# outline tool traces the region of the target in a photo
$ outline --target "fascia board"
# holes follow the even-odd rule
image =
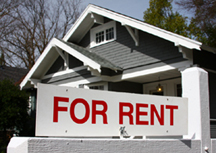
[[[42,54],[41,55],[32,68],[21,83],[20,86],[21,89],[26,85],[28,81],[30,81],[31,78],[38,68],[49,52],[50,50],[53,46],[57,46],[73,56],[82,61],[82,62],[87,64],[94,69],[99,70],[97,71],[101,72],[101,65],[97,63],[89,58],[80,53],[74,49],[67,45],[55,38],[53,38],[49,43]]]
[[[190,61],[182,61],[184,62],[173,63],[168,65],[166,64],[162,66],[158,66],[154,65],[156,66],[152,68],[147,68],[148,66],[142,70],[140,70],[124,74],[113,76],[109,77],[111,76],[101,76],[102,79],[108,81],[113,82],[124,81],[130,79],[132,79],[138,77],[142,77],[148,75],[155,74],[161,72],[163,72],[176,69],[181,69],[186,67],[192,64],[192,62]]]
[[[99,71],[100,72],[101,72],[100,67],[101,69],[101,65],[89,58],[77,51],[66,44],[62,42],[57,39],[54,39],[54,41],[52,43],[68,53],[76,58],[80,60],[84,63],[85,63],[90,66],[90,67]]]
[[[49,52],[50,50],[53,46],[52,46],[54,39],[54,37],[49,43],[43,52],[34,65],[30,70],[26,76],[21,83],[20,86],[21,89],[26,85],[29,80],[30,82],[30,79],[37,69],[41,63],[45,58]]]
[[[188,38],[171,32],[165,30],[151,25],[135,19],[125,16],[121,14],[110,11],[96,6],[91,6],[93,7],[90,7],[91,12],[98,14],[119,22],[126,25],[130,26],[137,29],[154,35],[164,39],[172,42],[176,44],[174,45],[181,45],[190,49],[195,49],[200,50],[202,43]]]
[[[91,5],[90,3],[82,13],[80,16],[69,30],[63,38],[64,41],[68,41],[68,40],[70,37],[74,32],[77,28],[82,22],[90,12],[89,9],[89,7],[93,6]]]
[[[63,39],[65,41],[67,41],[74,32],[82,22],[88,14],[89,12],[94,13],[111,19],[119,22],[123,24],[151,34],[169,41],[174,43],[176,47],[177,46],[180,45],[190,49],[194,49],[201,50],[201,47],[202,43],[188,38],[171,32],[165,30],[151,25],[143,22],[124,15],[105,9],[91,4],[89,4],[80,17],[75,23]]]

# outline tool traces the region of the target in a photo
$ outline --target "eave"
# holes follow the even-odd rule
[[[45,74],[50,67],[58,56],[61,56],[65,60],[64,55],[62,52],[62,50],[66,52],[79,60],[83,62],[83,64],[89,68],[89,70],[95,72],[96,70],[99,74],[101,72],[101,68],[107,68],[111,69],[115,71],[121,70],[121,68],[117,66],[116,66],[110,62],[91,52],[86,49],[71,43],[65,42],[64,41],[59,39],[53,38],[47,46],[44,51],[36,62],[35,64],[21,83],[20,85],[21,89],[26,86],[27,83],[31,83],[35,86],[41,79]]]
[[[129,27],[148,33],[174,43],[175,46],[180,46],[185,47],[189,49],[204,50],[211,52],[216,53],[216,50],[209,47],[207,47],[200,42],[196,41],[180,35],[167,31],[157,27],[151,25],[144,22],[127,16],[107,9],[97,6],[90,4],[89,4],[85,10],[83,12],[79,18],[68,32],[64,37],[63,39],[64,41],[79,42],[92,26],[94,23],[94,19],[90,17],[92,13],[102,16],[121,23],[123,25],[127,27]]]

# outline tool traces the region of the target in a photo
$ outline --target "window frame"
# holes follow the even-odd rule
[[[91,29],[90,32],[90,48],[95,47],[100,45],[105,44],[109,42],[111,42],[115,40],[116,40],[117,36],[116,31],[116,23],[115,21],[111,21],[102,25],[100,25],[96,27]],[[104,31],[104,41],[97,43],[96,42],[96,34],[100,32],[101,32]],[[106,40],[106,30],[111,29],[109,28],[113,28],[114,36],[112,39]]]

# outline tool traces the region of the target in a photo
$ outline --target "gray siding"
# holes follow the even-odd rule
[[[80,80],[85,79],[92,77],[90,72],[86,70],[81,70],[79,71],[67,74],[61,76],[51,77],[53,78],[44,79],[43,78],[42,83],[57,84],[67,83]]]
[[[198,64],[201,67],[207,68],[209,69],[216,70],[216,54],[206,51],[203,51],[193,50],[193,60],[194,64]]]
[[[125,81],[121,81],[123,82],[109,82],[108,85],[108,90],[111,91],[123,92],[134,93],[142,94],[143,93],[142,84],[131,82]]]
[[[90,49],[91,51],[96,53],[110,61],[114,64],[125,69],[129,69],[140,66],[147,65],[163,61],[162,62],[166,63],[167,60],[173,59],[175,63],[174,59],[178,59],[184,60],[181,53],[179,53],[178,48],[174,46],[174,44],[170,42],[149,34],[144,32],[139,31],[139,36],[140,42],[139,46],[135,46],[135,43],[125,27],[121,26],[121,24],[117,22],[116,27],[117,25],[117,40],[106,44],[95,47]],[[87,34],[80,43],[83,47],[89,47],[90,39],[90,33],[88,32]]]
[[[46,75],[61,71],[65,69],[64,66],[64,59],[63,61],[62,57],[59,56],[51,67],[47,72]]]
[[[86,35],[84,37],[79,43],[78,45],[84,47],[85,48],[89,48],[90,42],[90,31],[88,31]]]
[[[78,67],[83,66],[83,62],[74,57],[70,55],[69,56],[69,66],[70,70],[72,68],[74,68]]]
[[[80,41],[78,45],[83,46],[81,47],[88,48],[89,50],[90,44],[90,29],[81,41]],[[104,23],[110,22],[111,20],[107,18],[104,17]],[[95,27],[100,26],[100,24],[96,24],[96,22],[91,28],[91,29]]]
[[[61,56],[59,56],[51,67],[47,72],[46,75],[58,72],[65,70],[64,63],[64,61]],[[72,69],[70,68],[74,68],[78,67],[83,66],[83,62],[82,62],[79,60],[70,55],[69,56],[69,68]]]

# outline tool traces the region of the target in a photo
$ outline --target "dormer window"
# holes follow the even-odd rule
[[[113,28],[106,29],[106,40],[110,40],[114,38],[114,28],[112,27]]]
[[[98,26],[92,29],[91,28],[90,34],[91,32],[91,40],[90,47],[93,47],[103,44],[110,42],[116,39],[116,26],[115,21],[110,21],[112,22],[109,22],[105,24]]]
[[[103,31],[96,33],[96,44],[98,44],[104,41],[104,31]]]

